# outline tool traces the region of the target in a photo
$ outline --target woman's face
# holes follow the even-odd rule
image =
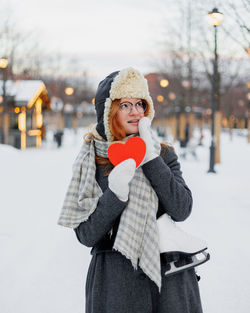
[[[134,134],[139,132],[138,127],[139,121],[143,116],[144,118],[144,111],[140,112],[141,111],[140,104],[141,99],[139,98],[121,98],[120,101],[120,108],[118,111],[116,116],[117,120],[121,127],[123,127],[126,133],[126,135],[129,135]],[[130,106],[131,107],[131,111],[129,113],[129,111]],[[133,103],[133,106],[129,105]]]

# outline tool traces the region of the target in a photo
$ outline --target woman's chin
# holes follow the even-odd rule
[[[138,126],[134,127],[130,127],[130,128],[126,130],[126,134],[129,135],[135,134],[139,132]]]

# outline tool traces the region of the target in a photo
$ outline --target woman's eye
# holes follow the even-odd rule
[[[128,108],[128,104],[125,103],[121,105],[122,110],[123,109]]]
[[[141,102],[139,102],[135,104],[137,105],[135,106],[139,107],[143,107],[143,103]]]

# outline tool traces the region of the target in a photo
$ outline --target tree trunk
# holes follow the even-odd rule
[[[183,114],[180,114],[179,121],[179,140],[185,140],[185,133],[186,119],[185,114],[181,113]]]
[[[189,125],[189,139],[193,138],[193,133],[195,125],[196,120],[195,118],[195,114],[193,113],[189,113],[188,119]]]

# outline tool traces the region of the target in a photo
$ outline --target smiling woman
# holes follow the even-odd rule
[[[192,195],[182,176],[176,154],[172,148],[160,144],[151,131],[150,125],[154,115],[153,103],[148,90],[147,82],[141,73],[131,67],[111,74],[99,83],[95,99],[97,122],[86,136],[80,152],[73,166],[73,176],[67,192],[59,221],[60,225],[73,228],[80,243],[91,248],[92,259],[88,270],[86,284],[86,313],[123,313],[127,312],[146,313],[198,313],[202,313],[198,283],[193,266],[170,276],[165,275],[170,262],[175,261],[186,269],[185,265],[190,264],[190,260],[185,254],[174,252],[160,254],[157,219],[164,214],[168,214],[174,221],[184,221],[189,215],[192,208]],[[110,164],[108,153],[108,147],[116,141],[128,142],[132,136],[138,136],[145,142],[146,152],[142,162],[136,169],[136,162],[132,156],[107,170],[106,165]]]
[[[138,133],[138,126],[139,122],[142,117],[146,116],[147,103],[142,101],[141,99],[135,98],[124,98],[120,99],[119,109],[116,116],[117,120],[121,127],[125,129],[126,135],[128,135]]]

